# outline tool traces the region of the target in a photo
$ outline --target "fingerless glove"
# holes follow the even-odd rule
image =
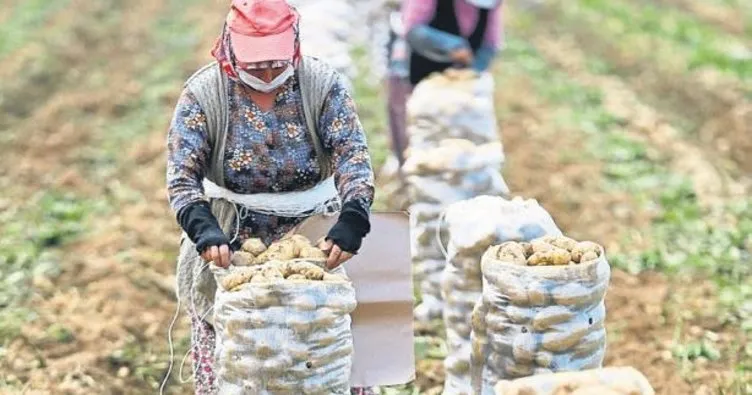
[[[198,252],[202,253],[209,247],[229,244],[230,240],[224,233],[220,227],[216,218],[212,213],[208,202],[196,202],[185,207],[178,212],[177,219],[181,227],[186,233],[191,241],[195,244]]]
[[[362,244],[362,240],[370,231],[369,211],[365,203],[358,201],[350,201],[344,204],[338,220],[328,233],[327,239],[332,241],[344,251],[354,254],[358,252]]]

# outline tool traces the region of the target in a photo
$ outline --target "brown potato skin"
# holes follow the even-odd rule
[[[248,238],[243,244],[241,248],[244,251],[252,254],[256,257],[266,251],[267,247],[261,239],[255,238]]]
[[[256,260],[255,256],[251,253],[241,250],[233,253],[231,260],[231,264],[235,266],[250,266],[254,265]]]

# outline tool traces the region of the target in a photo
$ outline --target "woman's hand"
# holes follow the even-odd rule
[[[327,268],[332,269],[337,267],[351,258],[360,250],[363,239],[370,229],[369,213],[364,203],[357,201],[349,201],[344,204],[338,220],[330,230],[323,242],[319,243],[319,248],[328,254],[327,264]]]
[[[232,252],[227,244],[224,244],[220,246],[215,246],[207,247],[201,255],[204,260],[208,262],[213,262],[217,266],[222,268],[226,268],[229,266],[232,255]]]
[[[318,247],[323,251],[328,254],[327,262],[326,263],[327,269],[334,269],[338,267],[343,263],[347,261],[352,258],[354,254],[344,251],[330,239],[325,240],[321,241]]]
[[[450,53],[451,60],[457,63],[466,66],[472,65],[474,58],[472,50],[468,48],[460,48]]]

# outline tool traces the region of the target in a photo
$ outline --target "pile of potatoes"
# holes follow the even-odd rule
[[[595,261],[603,254],[602,247],[596,243],[588,241],[578,242],[565,236],[545,236],[528,242],[506,242],[496,247],[496,258],[502,261],[523,266],[552,266],[575,265],[587,263]]]
[[[275,283],[284,281],[297,282],[316,281],[339,282],[348,281],[345,277],[339,274],[328,273],[321,266],[316,264],[325,261],[327,257],[323,251],[316,247],[306,238],[300,234],[278,240],[267,247],[260,239],[249,239],[243,243],[241,250],[234,253],[230,263],[236,267],[221,280],[222,287],[228,291],[238,291],[244,284]]]
[[[260,265],[272,261],[286,261],[296,259],[319,260],[323,260],[327,258],[326,254],[305,237],[301,235],[295,235],[281,239],[273,243],[267,247],[260,239],[252,238],[245,241],[242,245],[241,250],[234,253],[230,263],[235,266],[247,266]]]
[[[469,68],[451,68],[441,72],[435,72],[428,76],[428,79],[433,83],[445,85],[456,85],[459,89],[467,88],[467,81],[473,81],[481,76],[479,72]]]
[[[240,290],[243,285],[250,284],[278,283],[283,281],[296,282],[324,281],[327,282],[343,282],[348,281],[345,277],[339,274],[334,274],[326,272],[323,268],[312,263],[304,261],[274,261],[261,265],[244,267],[234,270],[222,279],[222,287],[226,290],[231,292]]]

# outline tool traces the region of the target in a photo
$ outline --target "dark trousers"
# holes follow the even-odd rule
[[[408,138],[406,130],[406,103],[413,89],[413,87],[407,78],[394,76],[389,76],[387,81],[388,103],[388,115],[392,150],[399,161],[400,167],[404,164],[405,159],[404,154],[408,144]]]

